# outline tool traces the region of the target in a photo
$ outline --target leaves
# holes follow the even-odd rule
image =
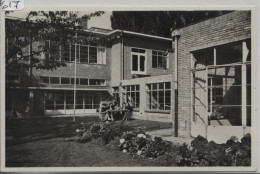
[[[6,35],[6,70],[10,71],[14,70],[14,67],[19,68],[26,67],[26,70],[29,62],[25,63],[22,61],[26,61],[31,60],[32,67],[42,69],[54,69],[57,67],[67,65],[61,60],[57,59],[57,56],[52,56],[47,59],[41,60],[40,56],[46,57],[46,55],[53,55],[59,53],[60,49],[60,46],[65,45],[69,43],[79,43],[75,35],[75,31],[79,32],[83,30],[80,25],[82,18],[78,16],[78,12],[58,11],[30,11],[27,16],[24,20],[19,19],[15,20],[6,18],[6,23],[5,27]],[[99,16],[105,13],[101,11],[97,11],[88,15],[83,16],[88,19],[95,16]],[[88,40],[87,42],[98,38],[98,35],[92,35],[89,40],[88,35],[85,35],[84,40]],[[56,44],[49,45],[44,41],[49,41]],[[29,48],[32,44],[32,50]]]
[[[230,12],[231,11],[113,11],[111,18],[111,23],[112,29],[119,29],[143,33],[148,34],[161,36],[166,37],[171,37],[171,31],[175,29],[183,27],[205,20],[222,14]]]

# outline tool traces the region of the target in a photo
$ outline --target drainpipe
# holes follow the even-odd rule
[[[174,86],[175,102],[174,108],[175,112],[174,113],[173,119],[174,125],[173,123],[174,128],[173,129],[173,133],[175,137],[178,137],[178,40],[180,36],[180,34],[179,30],[175,30],[172,32],[172,36],[174,41],[174,58],[175,62],[174,69]]]
[[[123,34],[123,30],[121,30],[121,53],[120,66],[121,64],[120,68],[121,72],[120,73],[119,90],[120,106],[122,106],[123,100],[122,101],[123,97],[123,92],[122,85],[122,81],[124,78],[124,43]]]

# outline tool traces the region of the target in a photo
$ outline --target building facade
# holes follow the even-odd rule
[[[60,60],[66,61],[66,67],[61,67],[51,70],[45,70],[33,69],[31,78],[28,71],[22,70],[6,73],[6,115],[14,115],[25,114],[38,116],[47,115],[63,115],[74,114],[74,90],[76,95],[75,114],[96,114],[96,109],[100,108],[100,103],[110,101],[116,99],[119,103],[131,101],[134,107],[134,117],[140,117],[140,119],[157,120],[161,117],[163,121],[167,121],[171,122],[170,107],[171,109],[171,78],[173,70],[173,55],[171,51],[170,53],[172,40],[170,38],[166,38],[120,30],[106,30],[98,28],[92,28],[82,31],[82,36],[86,32],[109,38],[116,35],[116,37],[107,41],[92,43],[67,45],[60,47],[60,52],[54,55],[40,55],[39,59],[43,60],[48,56],[55,56]],[[150,106],[146,108],[146,98],[143,98],[148,91],[145,83],[160,85],[157,90],[153,87],[153,95],[157,97],[152,100],[150,95]],[[42,43],[34,43],[33,48],[41,44],[52,44],[45,41]],[[152,117],[153,112],[162,116],[156,117]],[[147,117],[146,110],[151,116]],[[76,86],[74,82],[76,76]]]
[[[33,70],[33,85],[28,86],[28,72],[24,71],[6,74],[6,113],[12,115],[17,113],[18,107],[23,106],[27,113],[31,111],[34,115],[72,114],[74,110],[74,77],[76,71],[76,114],[94,114],[102,101],[117,100],[120,104],[131,101],[134,107],[133,118],[140,119],[172,122],[174,136],[190,138],[201,135],[217,142],[224,142],[232,136],[240,138],[247,133],[250,133],[251,123],[251,11],[234,11],[172,32],[172,38],[167,38],[120,30],[107,30],[96,28],[92,28],[84,31],[107,36],[118,34],[112,41],[101,44],[69,45],[61,51],[59,58],[66,60],[67,67],[62,67],[52,71],[42,70]],[[77,60],[76,66],[74,60]]]

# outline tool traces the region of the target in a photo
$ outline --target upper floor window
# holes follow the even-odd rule
[[[44,76],[40,76],[40,83],[43,84],[55,84],[70,85],[74,85],[75,81],[75,78],[65,77],[54,77]],[[104,79],[96,79],[80,78],[76,78],[76,85],[84,85],[101,86],[105,86],[106,84],[106,80]]]
[[[168,55],[167,57],[164,52],[160,51],[154,51],[153,49],[152,54],[152,67],[155,68],[161,68],[168,69],[169,67]]]
[[[136,74],[134,73],[141,74],[145,74],[146,72],[146,50],[142,49],[132,48],[131,53],[131,63],[132,61],[131,66],[132,64],[131,70],[132,74]]]
[[[106,50],[104,46],[90,45],[85,45],[76,44],[72,45],[67,45],[63,47],[63,50],[61,54],[64,61],[74,62],[75,60],[80,63],[97,64],[106,64]]]

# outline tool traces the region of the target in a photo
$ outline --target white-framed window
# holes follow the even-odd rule
[[[131,74],[146,74],[146,50],[144,49],[132,48],[131,51]]]
[[[124,86],[124,94],[126,95],[125,98],[124,97],[126,103],[131,102],[134,108],[138,109],[140,104],[140,86],[138,85],[130,85],[128,86]]]
[[[200,50],[191,53],[192,60],[194,63],[192,71],[192,113],[194,122],[202,118],[206,120],[209,125],[218,126],[224,125],[235,126],[241,126],[242,124],[251,125],[251,54],[250,56],[251,48],[251,40],[244,40],[214,47]],[[247,119],[243,124],[243,117]]]
[[[169,57],[166,55],[165,54],[163,51],[160,51],[152,50],[152,68],[158,68],[169,69]]]
[[[74,85],[74,77],[54,77],[44,76],[40,76],[40,84],[55,84],[70,85]],[[83,85],[100,86],[105,86],[106,84],[106,80],[104,79],[96,79],[80,78],[76,78],[76,85]]]
[[[74,62],[75,58],[78,63],[96,64],[105,65],[106,63],[106,50],[105,46],[99,45],[85,45],[77,44],[73,44],[71,45],[67,45],[63,46],[63,48],[61,54],[62,59],[68,62]]]
[[[171,83],[169,82],[164,82],[162,83],[157,83],[147,84],[146,87],[146,94],[147,92],[146,99],[146,109],[149,110],[155,110],[153,111],[162,110],[168,110],[168,112],[171,108]]]

